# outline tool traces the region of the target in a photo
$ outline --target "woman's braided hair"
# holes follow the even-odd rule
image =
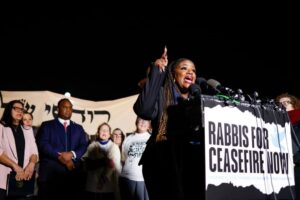
[[[158,133],[156,136],[156,141],[162,141],[167,139],[166,136],[168,116],[167,112],[167,108],[171,105],[175,104],[174,99],[173,87],[174,88],[179,91],[177,86],[175,83],[175,81],[174,72],[176,68],[182,61],[188,60],[190,59],[184,58],[180,58],[170,63],[167,68],[167,75],[164,84],[163,88],[164,92],[163,110],[160,119],[160,123],[158,129]]]

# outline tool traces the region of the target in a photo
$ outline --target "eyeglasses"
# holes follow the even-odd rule
[[[122,134],[113,134],[113,137],[122,137]]]
[[[291,101],[280,101],[281,104],[291,104]]]
[[[13,107],[13,109],[17,112],[24,113],[25,110],[23,108],[17,107]]]

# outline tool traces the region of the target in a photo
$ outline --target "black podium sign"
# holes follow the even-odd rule
[[[205,165],[206,197],[207,200],[217,200],[236,199],[241,200],[256,199],[294,199],[294,194],[293,190],[295,184],[293,167],[294,169],[291,136],[291,132],[289,119],[284,111],[279,111],[267,106],[250,104],[246,102],[239,102],[217,97],[203,96],[202,98],[203,114],[204,112],[203,120],[205,131],[205,153],[206,161]]]

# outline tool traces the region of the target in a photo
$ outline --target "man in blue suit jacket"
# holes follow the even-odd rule
[[[41,200],[59,198],[58,196],[67,198],[78,197],[78,192],[82,190],[80,180],[79,162],[87,147],[87,143],[86,134],[82,126],[70,120],[73,110],[73,106],[69,99],[65,98],[58,101],[58,117],[54,119],[42,123],[37,136],[37,141],[40,155],[39,178],[39,190],[38,195]]]

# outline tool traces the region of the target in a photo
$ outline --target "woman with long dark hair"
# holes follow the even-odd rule
[[[200,94],[196,96],[192,96],[191,86],[194,85],[196,78],[196,69],[195,65],[190,59],[184,58],[180,58],[168,64],[167,50],[166,48],[161,57],[152,64],[150,72],[142,91],[134,105],[134,110],[139,117],[152,121],[152,133],[142,157],[140,163],[143,167],[143,174],[150,200],[169,199],[177,200],[188,199],[198,199],[203,195],[204,187],[204,176],[203,172],[204,164],[202,153],[203,146],[200,141],[203,134],[201,123]]]
[[[0,184],[0,200],[6,199],[6,191],[7,175],[12,171],[16,171],[16,180],[20,181],[25,180],[31,179],[34,173],[35,166],[38,160],[38,152],[32,128],[24,129],[21,123],[24,111],[23,103],[18,100],[13,100],[8,103],[5,108],[3,115],[1,119],[0,128],[0,177],[1,175]],[[17,199],[21,197],[11,198],[8,199]]]

